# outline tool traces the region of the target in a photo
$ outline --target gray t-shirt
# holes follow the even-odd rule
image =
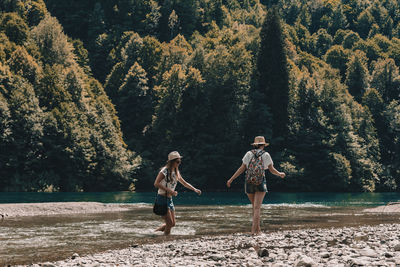
[[[264,169],[267,170],[269,165],[273,164],[272,158],[268,152],[264,152],[262,156]],[[248,151],[244,156],[242,160],[243,164],[247,165],[246,166],[247,168],[250,161],[254,155],[252,151]],[[256,152],[259,153],[260,151],[260,149],[257,149]]]

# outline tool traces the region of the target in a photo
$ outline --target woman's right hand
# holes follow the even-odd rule
[[[172,196],[177,196],[178,194],[178,192],[176,191],[174,191],[170,189],[169,188],[168,193]]]
[[[233,180],[229,179],[226,184],[228,188],[230,188],[232,181]]]

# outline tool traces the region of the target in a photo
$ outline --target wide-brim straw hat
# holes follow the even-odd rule
[[[265,138],[262,136],[256,136],[254,140],[254,143],[250,144],[254,146],[255,145],[263,145],[267,146],[270,144],[265,142]]]
[[[171,161],[176,159],[180,159],[183,157],[178,153],[180,152],[174,151],[173,151],[169,153],[168,156],[168,161]]]

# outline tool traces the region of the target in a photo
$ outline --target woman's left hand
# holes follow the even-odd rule
[[[201,195],[202,192],[200,191],[202,190],[196,189],[195,188],[195,192],[199,195]]]

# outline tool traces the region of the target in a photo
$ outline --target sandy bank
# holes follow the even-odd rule
[[[51,215],[74,214],[81,214],[96,213],[111,212],[124,211],[129,210],[129,205],[125,204],[107,204],[95,202],[54,202],[50,203],[32,203],[4,204],[0,204],[0,217],[9,217],[30,216]]]
[[[383,206],[379,206],[374,208],[366,209],[365,208],[364,212],[384,213],[400,213],[400,203],[396,202],[397,203],[388,203],[387,205]]]

